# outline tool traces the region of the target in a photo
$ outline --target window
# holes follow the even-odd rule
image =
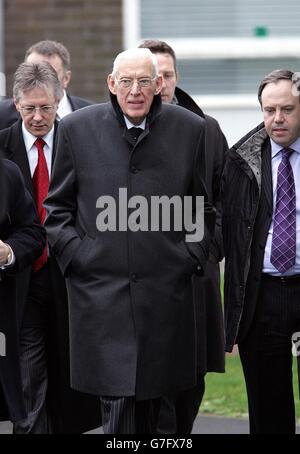
[[[252,104],[261,78],[273,69],[286,67],[295,70],[300,70],[300,0],[288,0],[284,2],[251,0],[180,0],[124,0],[124,29],[125,47],[134,47],[144,39],[151,38],[166,40],[174,49],[177,55],[180,74],[180,85],[190,93],[199,96],[204,96],[208,103],[208,97],[228,96],[228,102],[234,102],[235,96],[244,95],[245,103]]]
[[[261,78],[273,69],[284,68],[300,71],[300,0],[263,0],[190,0],[123,0],[124,34],[124,48],[135,47],[145,38],[166,40],[174,49],[177,56],[180,75],[179,85],[194,97],[205,112],[217,118],[230,144],[234,143],[244,134],[263,120],[257,98],[257,91]]]

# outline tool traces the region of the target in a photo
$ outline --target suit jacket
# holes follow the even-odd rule
[[[221,177],[228,148],[226,139],[220,128],[219,124],[214,118],[204,114],[202,110],[188,94],[176,86],[175,95],[178,105],[183,107],[195,113],[205,120],[206,124],[205,135],[205,180],[208,193],[209,199],[216,209],[216,220],[215,231],[210,246],[210,257],[208,261],[204,276],[193,276],[193,287],[197,325],[197,344],[198,366],[199,373],[203,375],[207,372],[225,372],[225,351],[223,313],[222,308],[220,286],[220,276],[219,263],[224,257],[221,220],[222,216],[221,209],[220,191]]]
[[[14,104],[13,99],[10,98],[0,101],[0,130],[4,129],[14,124],[16,121],[20,119],[20,114],[16,109]],[[87,106],[93,104],[93,102],[76,96],[72,96],[67,94],[68,99],[70,103],[72,110],[74,111]]]
[[[90,396],[86,396],[70,389],[69,363],[68,323],[67,296],[65,282],[54,258],[50,257],[49,261],[50,267],[50,275],[53,282],[54,300],[47,327],[49,346],[48,350],[49,376],[48,403],[54,420],[54,432],[82,432],[100,426],[100,408],[98,400]],[[18,120],[14,125],[0,132],[0,148],[2,152],[2,156],[15,162],[19,167],[23,175],[27,189],[34,197],[34,193],[29,164],[22,133],[22,121]],[[29,284],[30,275],[26,275],[22,283],[25,295]],[[55,162],[55,146],[54,148],[52,162]],[[56,122],[55,127],[55,136],[57,126]]]
[[[0,331],[1,335],[0,372],[0,418],[15,421],[22,419],[26,416],[23,399],[19,354],[19,313],[23,304],[23,296],[19,288],[19,279],[23,271],[28,277],[29,267],[42,251],[46,238],[46,232],[39,222],[33,201],[25,187],[23,178],[17,166],[9,161],[0,159],[0,239],[10,245],[15,255],[15,264],[0,271]]]

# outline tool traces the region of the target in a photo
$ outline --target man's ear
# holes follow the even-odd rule
[[[156,82],[156,87],[155,92],[154,94],[156,95],[160,93],[162,88],[163,80],[163,79],[161,75],[158,75],[155,82]]]
[[[62,87],[63,89],[67,89],[67,88],[69,84],[71,79],[72,73],[69,69],[68,71],[65,71],[64,74],[63,78]]]
[[[16,98],[13,98],[14,104],[16,108],[17,111],[20,112],[20,109],[19,102],[17,102]]]
[[[116,95],[116,82],[113,76],[111,75],[113,74],[109,74],[107,78],[107,84],[109,89],[112,94]]]

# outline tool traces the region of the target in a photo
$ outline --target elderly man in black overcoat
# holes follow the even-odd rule
[[[48,212],[46,227],[53,252],[67,278],[70,318],[71,384],[76,389],[100,396],[104,433],[134,433],[153,430],[150,414],[151,400],[192,387],[196,384],[196,354],[195,319],[191,279],[193,274],[203,272],[208,254],[210,235],[214,222],[213,210],[208,203],[204,203],[205,215],[197,210],[197,204],[206,193],[203,176],[205,170],[204,153],[204,121],[193,113],[173,105],[162,105],[160,96],[161,84],[156,58],[148,49],[131,49],[117,55],[112,73],[107,77],[112,102],[85,108],[62,120],[59,125],[56,159],[53,170],[53,178],[45,205]],[[186,211],[185,221],[192,221],[197,231],[197,220],[205,219],[205,233],[190,237],[188,223],[180,223],[180,216],[191,198],[190,210]],[[162,216],[157,218],[153,207],[160,197]],[[168,208],[175,215],[166,222]],[[139,417],[139,409],[143,406],[143,418]]]

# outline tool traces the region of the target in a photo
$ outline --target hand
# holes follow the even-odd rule
[[[9,252],[10,254],[10,249],[8,245],[0,240],[0,266],[2,266],[6,264],[8,260]]]

